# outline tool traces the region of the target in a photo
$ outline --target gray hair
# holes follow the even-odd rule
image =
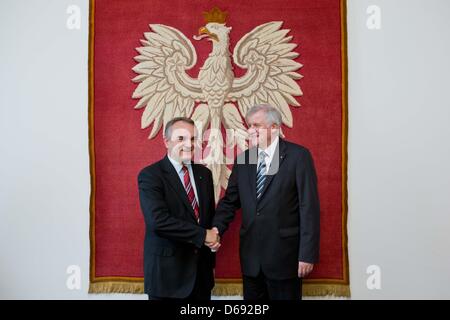
[[[165,127],[164,134],[164,138],[169,139],[170,139],[172,132],[171,132],[172,130],[171,129],[174,124],[178,122],[184,122],[192,125],[195,126],[195,124],[193,120],[189,118],[185,117],[176,117],[167,122],[167,123]]]
[[[282,118],[280,113],[277,109],[272,106],[268,104],[259,104],[250,108],[247,113],[245,117],[247,124],[249,118],[256,113],[263,110],[266,116],[266,119],[269,125],[276,124],[274,125],[281,126],[282,120]]]

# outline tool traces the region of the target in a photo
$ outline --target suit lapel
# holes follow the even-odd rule
[[[162,166],[163,170],[166,178],[172,188],[175,192],[176,195],[188,209],[195,221],[195,214],[191,205],[189,202],[186,191],[179,178],[178,174],[173,166],[167,156],[163,159]],[[198,193],[198,188],[197,191]]]
[[[250,149],[249,150],[248,155],[248,159],[245,159],[245,163],[246,163],[250,164],[247,166],[250,186],[251,195],[254,202],[256,205],[256,174],[258,157],[257,152],[257,148],[255,147]]]

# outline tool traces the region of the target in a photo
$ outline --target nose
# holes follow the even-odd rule
[[[187,147],[191,148],[193,144],[191,140],[187,139],[184,141],[184,146]]]

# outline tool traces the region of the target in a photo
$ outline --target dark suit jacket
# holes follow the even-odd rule
[[[199,210],[200,220],[198,224],[193,210],[189,202],[185,189],[168,157],[167,156],[160,161],[143,169],[138,176],[140,203],[146,226],[144,245],[144,279],[145,293],[156,297],[179,298],[185,298],[192,292],[196,277],[203,277],[201,282],[211,290],[214,285],[213,269],[215,264],[215,255],[204,244],[206,233],[206,228],[211,228],[215,205],[214,196],[212,174],[206,167],[196,164],[192,165],[199,203]]]
[[[268,279],[281,280],[297,277],[298,261],[317,263],[319,254],[319,200],[317,188],[317,180],[313,162],[310,152],[304,147],[280,139],[268,173],[262,195],[257,202],[256,195],[257,148],[251,148],[237,157],[230,177],[225,195],[220,201],[217,207],[213,225],[218,227],[220,234],[224,233],[233,219],[237,209],[242,208],[242,224],[240,230],[240,260],[243,275],[256,277],[261,269]]]

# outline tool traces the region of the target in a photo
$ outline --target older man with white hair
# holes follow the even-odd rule
[[[240,230],[240,259],[243,278],[244,300],[272,299],[277,300],[301,300],[302,279],[310,273],[319,256],[319,215],[320,209],[316,174],[311,154],[305,147],[286,141],[280,137],[281,116],[278,110],[269,105],[258,105],[251,108],[246,115],[251,146],[248,150],[237,157],[230,177],[225,195],[219,202],[214,219],[213,224],[222,236],[234,218],[236,210],[242,208],[242,222]]]

